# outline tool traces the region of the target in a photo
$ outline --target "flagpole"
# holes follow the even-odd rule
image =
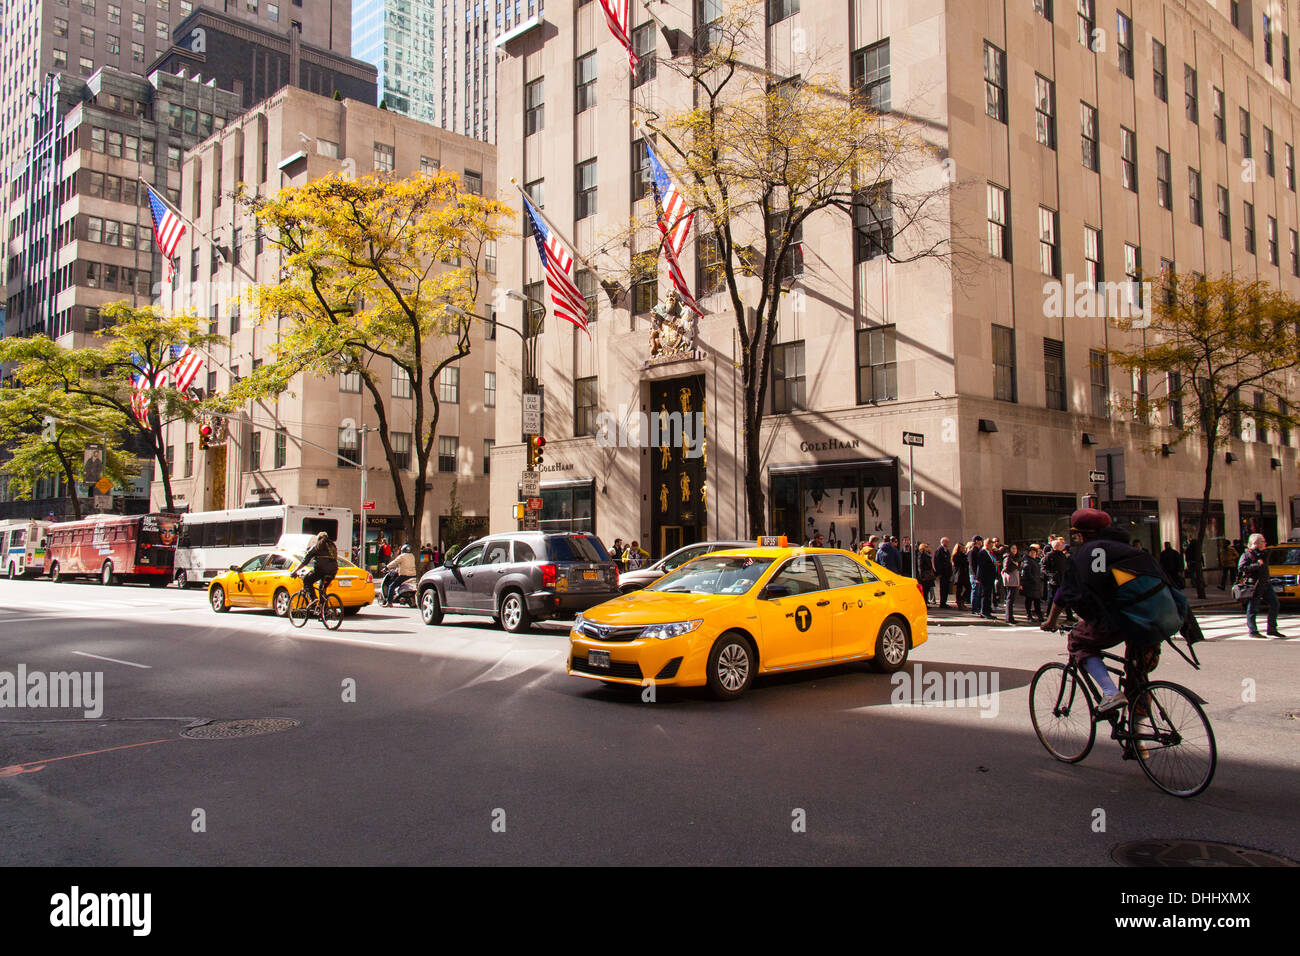
[[[230,265],[244,275],[256,285],[259,280],[240,265],[227,261],[221,246],[206,233],[201,230],[193,221],[184,216],[178,208],[172,204],[166,196],[154,191],[154,195],[196,235],[207,243],[218,252],[223,262]],[[139,182],[151,188],[151,184],[147,184],[142,178]]]
[[[576,261],[595,276],[606,291],[610,296],[612,305],[614,296],[624,291],[622,285],[618,283],[611,283],[607,284],[607,280],[600,279],[600,273],[584,258],[580,255],[577,245],[569,240],[567,236],[556,226],[532,200],[520,186],[516,178],[512,177],[509,181],[529,203],[533,210],[542,220],[572,251]],[[614,285],[616,291],[611,292],[609,285]]]

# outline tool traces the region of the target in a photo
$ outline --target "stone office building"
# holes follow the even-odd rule
[[[275,320],[258,324],[244,296],[253,283],[276,283],[282,263],[278,247],[265,240],[248,211],[232,201],[235,183],[260,197],[334,173],[388,172],[400,176],[441,169],[458,172],[468,187],[495,194],[495,148],[365,103],[338,101],[291,87],[278,92],[191,150],[183,161],[181,210],[190,223],[180,251],[175,289],[164,289],[164,304],[171,309],[189,308],[209,317],[209,329],[229,338],[229,344],[212,348],[196,385],[217,393],[270,358],[281,331]],[[385,528],[391,541],[400,521],[386,457],[376,438],[370,434],[362,463],[360,433],[347,429],[376,425],[375,410],[357,374],[325,378],[301,376],[277,400],[248,404],[225,438],[206,450],[200,447],[197,425],[167,425],[173,488],[181,508],[197,511],[270,503],[329,505],[361,510],[361,466],[367,467],[368,536],[372,540]],[[449,511],[452,482],[471,527],[485,527],[496,400],[495,330],[486,321],[471,329],[471,354],[444,371],[438,383],[441,410],[431,462],[420,543],[438,541]],[[396,451],[413,462],[412,407],[408,380],[383,367],[392,384],[386,412]],[[484,276],[479,316],[491,316],[493,275]],[[154,503],[161,501],[161,481],[153,485]]]
[[[1189,535],[1198,513],[1204,461],[1194,443],[1170,445],[1173,430],[1125,411],[1134,395],[1159,400],[1166,382],[1133,380],[1109,367],[1105,351],[1126,341],[1107,318],[1066,318],[1047,307],[1050,288],[1071,276],[1130,281],[1162,270],[1258,276],[1300,296],[1300,217],[1294,162],[1300,115],[1293,88],[1298,12],[1202,0],[1008,4],[898,0],[768,0],[765,47],[773,75],[801,74],[807,49],[826,53],[842,84],[858,83],[881,108],[906,111],[917,119],[958,180],[928,233],[891,236],[900,253],[943,238],[971,267],[957,271],[935,261],[895,262],[883,254],[879,223],[857,230],[849,214],[826,212],[807,223],[794,292],[783,308],[761,445],[769,530],[803,541],[815,530],[845,547],[874,532],[908,533],[910,500],[919,540],[994,534],[1023,543],[1062,528],[1096,470],[1107,471],[1102,500],[1148,548]],[[735,334],[728,298],[709,289],[696,257],[705,227],[699,217],[682,261],[704,308],[695,354],[673,362],[648,361],[649,305],[669,287],[663,272],[656,291],[611,305],[587,276],[595,317],[590,337],[549,316],[539,345],[547,442],[543,524],[591,529],[604,540],[638,538],[655,554],[696,538],[746,536]],[[550,0],[541,23],[504,42],[499,66],[499,178],[527,184],[584,258],[647,206],[635,181],[633,103],[666,112],[691,106],[688,83],[662,66],[673,53],[662,26],[694,35],[722,3],[653,8],[661,23],[632,3],[632,41],[644,63],[634,76],[597,3]],[[1236,536],[1256,526],[1273,540],[1300,522],[1295,434],[1260,429],[1234,438],[1214,480],[1210,535]],[[698,463],[666,460],[658,449],[602,447],[592,435],[600,413],[678,411],[687,400],[707,414],[707,456]],[[495,531],[512,527],[524,446],[504,441],[496,450],[491,514]],[[513,438],[520,414],[517,347],[500,351],[499,430]],[[502,284],[544,295],[536,251],[525,241],[502,254]],[[930,189],[943,172],[937,163],[892,190]],[[922,433],[912,495],[904,431]],[[1221,232],[1204,212],[1217,187],[1230,225]],[[1245,182],[1241,163],[1254,149],[1260,175]]]

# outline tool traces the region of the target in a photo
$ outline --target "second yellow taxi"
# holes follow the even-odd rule
[[[714,552],[691,561],[645,588],[595,607],[577,617],[570,633],[569,674],[612,684],[706,686],[720,699],[734,699],[748,690],[756,676],[863,660],[879,671],[893,672],[904,666],[911,649],[927,640],[925,601],[916,582],[842,550],[761,546]]]
[[[209,601],[214,612],[223,613],[235,607],[272,609],[279,617],[287,616],[291,599],[302,587],[302,580],[295,573],[302,564],[302,555],[279,549],[256,555],[237,567],[220,574],[213,579],[208,588]],[[346,614],[354,614],[374,601],[375,588],[371,574],[341,557],[338,561],[338,574],[327,591],[338,596]]]

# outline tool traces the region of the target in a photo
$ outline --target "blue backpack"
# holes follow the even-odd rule
[[[1153,556],[1148,551],[1138,551],[1111,564],[1109,571],[1117,586],[1111,601],[1112,619],[1130,641],[1158,643],[1180,633],[1189,615],[1189,604],[1184,595],[1173,587]]]

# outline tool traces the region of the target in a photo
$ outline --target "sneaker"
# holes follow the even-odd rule
[[[1096,714],[1100,716],[1127,705],[1128,701],[1122,691],[1118,691],[1114,694],[1104,697],[1100,704],[1096,708]]]

